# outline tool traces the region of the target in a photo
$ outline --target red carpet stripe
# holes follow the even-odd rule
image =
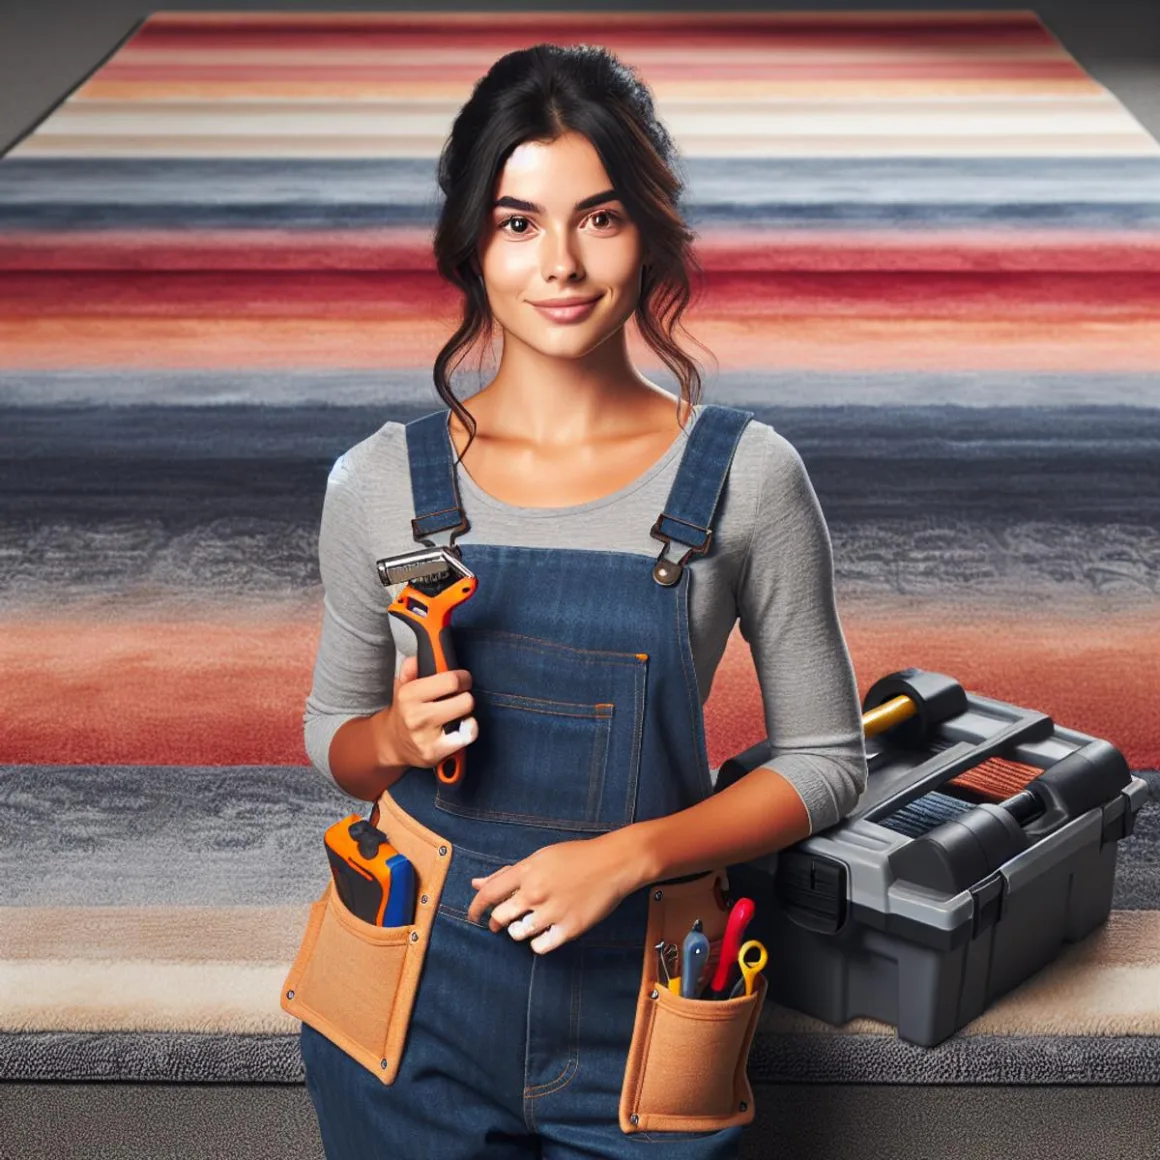
[[[226,613],[220,619],[169,621],[8,621],[0,640],[0,698],[7,707],[0,728],[0,762],[98,764],[304,764],[301,718],[317,643],[317,617],[271,613],[259,620]],[[879,676],[910,666],[948,673],[970,691],[1048,713],[1060,724],[1113,741],[1135,769],[1160,767],[1160,746],[1151,712],[1160,701],[1160,627],[1151,605],[1111,613],[1079,609],[1015,615],[1002,608],[932,602],[921,607],[885,600],[847,610],[843,621],[862,697]],[[760,693],[747,646],[735,629],[720,665],[705,712],[711,764],[715,765],[764,737]]]

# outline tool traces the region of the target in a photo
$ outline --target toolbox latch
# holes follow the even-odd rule
[[[1103,823],[1100,842],[1101,847],[1109,841],[1117,841],[1132,834],[1134,829],[1135,817],[1128,795],[1121,793],[1103,808]],[[1122,806],[1119,813],[1114,812]]]
[[[998,921],[1002,911],[1002,901],[1006,881],[1001,871],[996,871],[968,889],[973,898],[972,939],[991,927]]]
[[[779,853],[774,885],[777,901],[787,916],[800,926],[824,934],[835,934],[845,923],[847,910],[847,874],[845,865],[839,861],[801,851],[783,850]]]

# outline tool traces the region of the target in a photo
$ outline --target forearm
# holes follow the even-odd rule
[[[790,846],[810,835],[810,819],[801,797],[788,780],[769,767],[758,767],[721,791],[692,806],[667,816],[636,823],[605,835],[620,845],[627,864],[631,866],[630,883],[633,888],[660,880],[692,874],[740,862]]]
[[[409,767],[404,763],[400,764],[388,750],[383,727],[385,714],[391,712],[389,707],[369,716],[353,718],[342,725],[331,740],[328,758],[331,772],[337,784],[354,797],[367,801],[376,801],[386,789],[399,780]]]

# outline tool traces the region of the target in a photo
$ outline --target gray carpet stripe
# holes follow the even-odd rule
[[[421,407],[431,411],[443,407],[428,369],[336,370],[115,370],[89,368],[72,370],[0,370],[0,407],[94,405],[107,406],[226,406],[257,403],[266,408],[317,405],[372,408]],[[732,371],[713,373],[706,367],[703,400],[737,406],[792,407],[863,407],[940,405],[970,408],[1127,406],[1160,409],[1160,384],[1154,374],[1110,373],[1073,374],[957,371],[936,372]],[[483,385],[479,375],[455,378],[454,388],[458,397],[467,398]],[[666,368],[649,377],[675,394],[679,385]]]
[[[326,471],[321,470],[318,494],[290,513],[278,498],[264,514],[205,511],[189,525],[178,511],[167,520],[160,500],[155,513],[82,519],[62,511],[30,531],[21,503],[0,520],[0,543],[23,543],[21,552],[0,552],[0,615],[57,617],[66,605],[73,616],[145,618],[180,607],[182,616],[262,614],[276,604],[279,611],[316,624],[322,612],[316,541]],[[819,476],[816,485],[827,519],[834,557],[835,584],[841,610],[854,612],[861,602],[925,597],[942,611],[991,603],[1001,615],[1022,608],[1071,606],[1080,617],[1121,606],[1149,613],[1157,598],[1160,520],[1152,525],[1128,512],[1106,522],[1074,522],[1045,511],[1039,519],[1012,519],[1005,512],[939,514],[914,508],[896,516],[855,518],[856,495],[841,483],[841,497]],[[931,550],[933,543],[953,545],[953,551]],[[25,502],[39,507],[42,496]]]
[[[769,1035],[759,1030],[750,1055],[749,1072],[754,1084],[783,1082],[834,1083],[1108,1085],[1160,1083],[1160,1038],[1142,1036],[1032,1037],[990,1036],[952,1037],[935,1048],[923,1048],[883,1035]],[[265,1035],[138,1032],[130,1034],[53,1032],[20,1034],[0,1033],[0,1080],[92,1080],[260,1083],[301,1083],[304,1078],[297,1035]]]
[[[806,464],[829,522],[977,521],[997,530],[1022,521],[1160,529],[1160,425],[1155,408],[1082,406],[1045,410],[1040,407],[977,408],[933,406],[783,408],[752,403],[754,417],[775,427],[796,447]],[[249,405],[224,407],[0,407],[0,508],[23,529],[15,542],[23,542],[30,529],[65,523],[115,522],[123,528],[127,510],[137,525],[157,521],[182,533],[222,518],[287,519],[316,532],[328,472],[339,455],[390,420],[403,421],[432,408],[266,407]]]
[[[686,217],[695,228],[730,226],[785,228],[884,225],[913,229],[975,225],[1090,228],[1153,228],[1160,223],[1160,157],[885,157],[782,158],[686,157]],[[296,158],[291,168],[282,159],[158,158],[11,158],[0,169],[0,229],[163,227],[311,227],[426,226],[434,219],[439,196],[430,158],[396,157],[384,159]]]
[[[303,905],[317,899],[329,876],[321,836],[330,824],[352,812],[366,813],[366,803],[356,803],[311,767],[244,766],[224,767],[18,765],[0,767],[0,897],[6,907],[105,906],[270,907]],[[1117,877],[1112,907],[1125,910],[1160,909],[1160,805],[1153,799],[1138,812],[1135,833],[1119,843]],[[1160,789],[1160,773],[1145,771],[1155,796]]]

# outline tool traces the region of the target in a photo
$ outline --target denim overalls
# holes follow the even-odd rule
[[[622,1131],[617,1109],[640,988],[650,884],[628,896],[609,916],[579,937],[545,954],[467,917],[474,877],[485,876],[551,843],[579,839],[683,809],[712,794],[700,698],[689,639],[688,588],[698,555],[709,549],[713,519],[740,435],[753,412],[706,404],[691,427],[675,481],[651,533],[665,543],[656,559],[636,553],[453,543],[467,527],[460,505],[446,409],[406,424],[417,541],[453,547],[479,580],[475,594],[455,611],[452,630],[458,665],[472,673],[478,736],[466,749],[466,772],[458,785],[439,784],[430,769],[411,768],[388,792],[397,806],[453,845],[395,1083],[385,1084],[311,1027],[304,1024],[300,1043],[328,1160],[474,1160],[486,1157],[619,1157],[648,1154],[703,1159],[737,1156],[742,1126],[695,1132]]]

